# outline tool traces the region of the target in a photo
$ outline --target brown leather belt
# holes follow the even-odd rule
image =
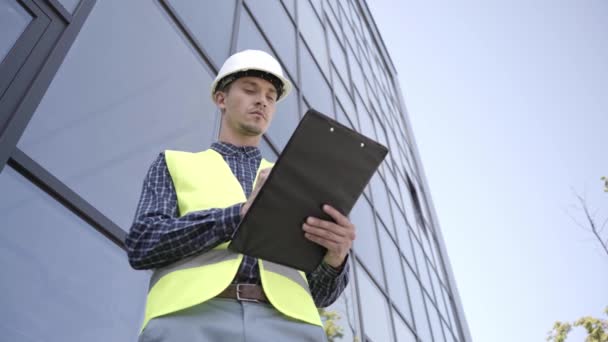
[[[241,301],[259,302],[264,303],[269,303],[269,302],[261,286],[254,284],[246,284],[233,284],[229,285],[226,289],[217,296],[219,298],[224,298],[235,299]]]

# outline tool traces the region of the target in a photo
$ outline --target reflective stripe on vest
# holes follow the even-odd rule
[[[220,245],[208,252],[185,259],[155,271],[151,279],[142,331],[151,319],[196,305],[215,297],[231,283],[237,273],[243,256],[227,249],[228,242]],[[223,208],[247,201],[246,197],[240,184],[220,154],[210,149],[199,153],[192,153],[177,151],[165,151],[165,159],[176,191],[180,216],[195,211],[217,208]],[[292,318],[316,325],[322,325],[317,309],[311,296],[305,274],[289,267],[259,259],[260,275],[264,291],[271,304],[282,313]],[[263,159],[257,172],[273,165]]]

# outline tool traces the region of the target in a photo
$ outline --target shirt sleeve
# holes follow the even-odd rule
[[[322,308],[329,306],[338,298],[347,286],[349,278],[349,265],[348,258],[351,256],[347,256],[347,260],[345,260],[344,264],[340,270],[334,268],[323,262],[312,272],[307,275],[308,281],[312,296],[317,307]]]
[[[189,256],[209,250],[232,237],[240,220],[241,203],[225,208],[217,208],[193,212],[183,216],[179,217],[177,203],[177,196],[162,152],[151,166],[144,181],[140,199],[133,223],[125,241],[130,265],[136,269],[148,269],[162,267]]]

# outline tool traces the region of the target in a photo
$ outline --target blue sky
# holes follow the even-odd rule
[[[589,314],[599,316],[608,304],[608,258],[593,239],[573,222],[567,212],[578,219],[582,213],[568,208],[576,203],[572,188],[585,194],[591,207],[597,209],[597,217],[608,217],[608,194],[602,192],[601,175],[608,175],[608,2],[602,0],[460,1],[373,0],[368,2],[399,75],[399,79],[469,325],[474,341],[543,341],[554,320],[570,320]],[[582,333],[574,333],[569,341],[582,341]]]

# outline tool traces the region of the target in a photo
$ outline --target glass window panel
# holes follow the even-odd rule
[[[363,327],[367,336],[368,336],[374,341],[391,341],[392,339],[389,308],[385,297],[378,287],[373,282],[366,272],[361,268],[357,273],[357,277],[359,289],[361,306]]]
[[[0,0],[0,62],[3,61],[6,56],[32,20],[32,16],[20,5],[20,3],[14,0]]]
[[[292,92],[283,100],[277,104],[277,108],[267,133],[270,137],[272,141],[281,152],[286,145],[298,124],[299,123],[298,106],[297,100],[299,95],[297,91],[292,90]]]
[[[396,212],[394,216],[396,224],[396,229],[399,241],[400,249],[404,255],[408,260],[412,264],[414,264],[414,256],[413,251],[411,245],[410,229],[403,216],[401,212]]]
[[[335,28],[337,28],[338,32],[340,32],[339,29],[341,26],[341,19],[338,11],[336,2],[331,0],[324,3],[329,5],[330,6],[325,6],[325,12],[328,18],[328,19]]]
[[[266,141],[265,139],[261,139],[259,147],[263,157],[264,158],[269,161],[274,163],[277,159],[277,156],[273,150],[270,146]]]
[[[454,312],[453,308],[451,304],[451,300],[445,288],[442,288],[442,293],[446,302],[449,321],[456,331],[456,327],[457,323],[455,319]]]
[[[440,256],[438,246],[434,240],[432,244],[433,248],[432,249],[435,256],[436,262],[437,273],[441,282],[445,285],[446,281],[444,276],[443,265]]]
[[[417,342],[414,334],[399,315],[393,310],[393,318],[395,323],[395,327],[397,338],[397,342]]]
[[[436,294],[438,303],[437,304],[440,310],[440,312],[444,320],[450,325],[451,325],[450,318],[448,312],[448,306],[446,302],[446,300],[443,293],[443,288],[444,287],[440,286],[439,291],[440,292]]]
[[[351,97],[347,89],[341,79],[337,75],[334,68],[332,67],[334,86],[333,88],[335,92],[337,98],[344,108],[346,112],[349,117],[354,118],[356,115],[355,107]]]
[[[400,202],[400,191],[399,186],[396,180],[395,173],[388,168],[386,173],[385,172],[388,187],[390,192],[391,196],[389,196],[393,201],[395,205],[401,208],[402,206]],[[396,199],[399,198],[398,200]]]
[[[71,13],[74,13],[74,11],[79,3],[79,0],[59,0],[59,1],[66,10]]]
[[[276,56],[272,50],[257,28],[250,15],[245,10],[241,14],[239,24],[239,29],[237,41],[237,46],[236,50],[240,51],[248,49],[253,49],[265,51],[271,55],[276,58]]]
[[[353,128],[350,118],[348,118],[343,109],[341,105],[341,104],[338,103],[336,110],[336,113],[337,121],[348,127]]]
[[[417,333],[422,342],[432,342],[430,328],[426,313],[423,296],[420,285],[409,266],[404,263],[404,267],[412,306]]]
[[[371,207],[365,197],[361,196],[353,208],[350,214],[351,220],[356,227],[357,233],[357,237],[354,241],[354,248],[356,253],[377,281],[382,284],[383,282],[382,266],[380,258],[380,254],[376,232],[375,223]]]
[[[169,0],[170,4],[204,49],[208,53],[218,68],[223,64],[224,60],[228,57],[231,40],[236,2],[235,0],[213,1],[181,1]],[[140,3],[137,3],[129,6],[135,6]],[[154,24],[151,21],[144,22]],[[167,65],[173,65],[173,63]]]
[[[326,308],[326,310],[338,313],[339,318],[334,321],[336,325],[342,328],[343,336],[335,341],[349,341],[361,340],[361,330],[359,324],[359,318],[357,309],[358,305],[354,276],[352,258],[348,258],[351,265],[351,271],[349,275],[350,278],[349,283],[342,294],[333,304]]]
[[[357,41],[355,33],[353,28],[349,20],[344,20],[342,28],[343,28],[346,39],[353,47],[353,48],[357,46]],[[355,48],[353,51],[357,52],[357,57],[359,57],[358,51]],[[343,13],[342,17],[344,18],[344,13],[342,12]]]
[[[366,80],[369,84],[370,89],[372,90],[374,95],[376,94],[376,90],[373,86],[373,71],[370,64],[369,60],[368,51],[365,44],[361,44],[359,45],[360,55],[361,55],[360,60],[364,74],[365,76],[366,74]],[[370,97],[372,96],[370,92]]]
[[[426,260],[423,252],[418,242],[414,238],[413,242],[413,247],[415,254],[418,267],[418,272],[421,282],[423,286],[427,291],[432,292],[428,271],[426,267]]]
[[[323,0],[310,0],[312,3],[316,11],[319,15],[322,13],[322,6],[321,1]]]
[[[380,174],[377,171],[372,177],[370,183],[371,183],[372,197],[374,205],[374,209],[377,211],[381,219],[387,227],[391,227],[392,230],[393,223],[386,191],[387,191],[386,187],[382,178]]]
[[[404,206],[404,211],[408,222],[411,227],[415,227],[417,223],[416,216],[411,194],[409,187],[400,175],[397,180],[400,185],[402,198]]]
[[[359,20],[360,16],[357,11],[355,7],[356,6],[352,1],[348,1],[348,8],[350,16],[352,20],[352,24],[355,26],[358,31],[361,31],[361,24]]]
[[[401,259],[396,246],[384,229],[379,229],[381,247],[387,278],[389,294],[393,302],[405,318],[412,324],[412,318],[409,308],[410,304],[408,298],[405,282],[401,266]]]
[[[0,289],[2,332],[2,341],[135,341],[142,323],[149,273],[135,271],[130,268],[124,251],[9,167],[5,167],[0,176],[0,215],[4,229],[0,229],[0,264],[3,274]]]
[[[295,22],[295,0],[281,0],[287,9],[291,16],[294,20]]]
[[[377,140],[376,135],[372,121],[370,115],[364,107],[360,107],[358,108],[360,127],[360,132],[366,136],[374,140]]]
[[[445,338],[446,341],[448,342],[452,342],[456,341],[451,330],[446,324],[446,322],[442,320],[442,325]]]
[[[323,26],[308,0],[300,0],[302,1],[297,1],[299,14],[299,22],[300,30],[305,40],[326,76],[330,74],[328,70],[329,65],[325,40],[325,35]]]
[[[298,92],[294,89],[285,99],[278,103],[272,122],[267,133],[276,147],[280,150],[284,148],[296,127],[299,121],[298,106]],[[273,52],[255,25],[250,15],[245,11],[241,14],[239,28],[239,36],[237,42],[237,50],[254,49],[264,50],[274,56]]]
[[[435,342],[445,342],[442,330],[441,323],[438,313],[436,309],[429,298],[425,294],[425,302],[427,306],[427,311],[428,311],[434,339]]]
[[[302,87],[304,94],[309,101],[312,107],[321,112],[333,118],[333,112],[332,93],[329,85],[321,73],[319,69],[313,60],[309,50],[304,45],[300,45],[301,49]]]
[[[280,57],[282,62],[286,65],[287,70],[293,79],[297,79],[297,69],[296,65],[297,61],[296,50],[296,36],[295,27],[285,11],[279,0],[272,0],[256,1],[248,0],[247,4],[253,13],[254,16]],[[241,12],[241,17],[245,14]]]
[[[333,62],[342,79],[349,85],[349,79],[347,63],[346,56],[342,45],[339,39],[333,29],[329,29],[328,31],[330,55]]]
[[[354,56],[349,45],[347,48],[347,53],[351,74],[352,79],[352,83],[360,90],[365,90],[364,85],[365,86],[363,73],[358,61]],[[363,95],[361,98],[363,99]],[[364,94],[359,94],[362,95]]]
[[[427,266],[429,271],[429,275],[431,280],[432,288],[433,293],[429,290],[430,295],[434,294],[435,304],[439,306],[439,302],[440,294],[441,289],[434,269],[430,264],[430,263],[427,259]]]
[[[143,179],[152,161],[165,149],[177,149],[191,151],[206,149],[217,136],[217,111],[207,92],[212,79],[205,65],[179,35],[162,8],[154,3],[99,1],[94,7],[43,98],[18,145],[23,151],[125,230],[130,227],[140,194]],[[111,19],[112,29],[107,28]]]

